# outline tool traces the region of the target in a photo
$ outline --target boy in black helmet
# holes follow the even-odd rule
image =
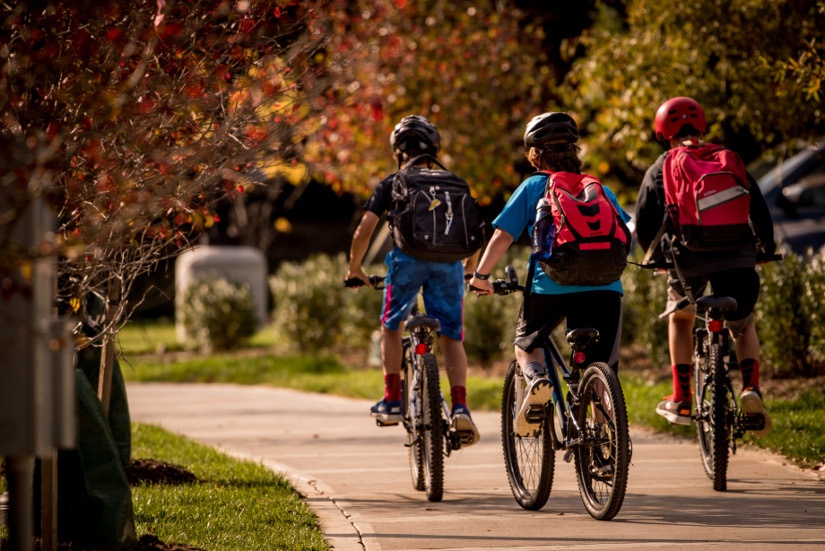
[[[439,348],[443,353],[449,382],[452,407],[451,415],[454,430],[465,434],[462,440],[463,447],[475,444],[480,438],[466,403],[467,360],[463,344],[463,303],[465,274],[472,273],[477,254],[462,262],[440,262],[418,259],[404,253],[396,245],[386,256],[387,271],[382,314],[382,359],[385,382],[385,396],[371,408],[371,414],[385,425],[398,423],[402,420],[400,371],[402,359],[402,340],[401,325],[407,318],[422,286],[425,309],[428,315],[439,319],[441,326],[439,333]],[[362,268],[362,262],[381,215],[393,208],[392,190],[394,174],[381,180],[364,206],[363,216],[353,236],[350,253],[350,262],[346,279],[357,278],[368,284],[368,277]],[[413,115],[405,117],[397,124],[390,137],[390,143],[399,168],[421,154],[437,155],[440,145],[440,136],[435,126],[423,116]],[[414,168],[429,168],[427,161],[422,161]]]
[[[758,242],[767,257],[774,253],[773,225],[768,208],[757,184],[749,174],[744,174],[748,180],[750,220],[757,234],[742,246],[714,251],[697,251],[684,247],[677,241],[680,269],[694,295],[700,297],[709,283],[716,294],[733,297],[737,302],[737,310],[727,315],[727,325],[733,337],[743,379],[742,408],[746,414],[762,414],[765,419],[764,429],[751,432],[757,436],[767,435],[771,428],[771,420],[763,404],[759,381],[759,342],[754,323],[753,309],[759,295],[760,281],[755,268]],[[656,136],[666,150],[646,172],[639,192],[636,206],[637,234],[639,245],[646,251],[653,247],[651,259],[662,258],[662,248],[670,239],[658,240],[665,215],[665,164],[667,157],[679,149],[704,147],[701,138],[706,130],[705,114],[700,104],[690,97],[674,97],[662,104],[656,114],[654,124]],[[690,425],[692,402],[691,390],[692,334],[695,317],[695,306],[690,306],[670,314],[668,330],[674,394],[664,397],[655,411],[673,424]],[[668,308],[685,297],[685,291],[676,271],[669,273]],[[677,230],[669,218],[664,233],[669,236],[677,234]]]
[[[529,309],[522,303],[515,335],[515,356],[529,382],[529,395],[515,421],[518,433],[527,433],[530,422],[524,415],[530,405],[544,404],[551,399],[552,389],[545,373],[543,350],[540,345],[543,339],[566,318],[568,327],[591,327],[599,330],[600,340],[588,346],[588,359],[595,362],[604,362],[617,371],[620,333],[622,287],[619,279],[604,285],[561,285],[539,268],[527,271],[535,274],[530,282]],[[522,182],[493,223],[495,231],[470,282],[471,289],[481,296],[492,294],[493,287],[489,279],[498,261],[513,242],[526,230],[532,236],[537,206],[545,196],[548,179],[560,174],[582,175],[578,128],[572,117],[566,113],[549,112],[535,117],[527,124],[524,139],[527,160],[539,171]],[[625,223],[631,218],[620,206],[614,193],[604,186],[605,194]]]

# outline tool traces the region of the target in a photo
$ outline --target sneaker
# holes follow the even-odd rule
[[[399,424],[403,419],[401,410],[403,405],[400,400],[387,402],[385,398],[383,398],[370,408],[370,415],[375,418],[378,426],[390,426]]]
[[[451,428],[459,434],[462,447],[467,447],[476,444],[480,439],[480,435],[476,426],[471,417],[469,409],[463,405],[457,405],[452,408],[451,415]]]
[[[529,382],[526,391],[526,397],[515,419],[515,430],[518,435],[523,437],[534,433],[540,429],[540,425],[545,416],[544,413],[546,404],[552,399],[552,386],[548,378],[542,375],[531,377],[525,375]]]
[[[689,402],[678,402],[674,401],[672,396],[667,396],[656,406],[656,413],[662,416],[671,423],[677,425],[691,425],[691,408],[692,404]]]
[[[757,389],[749,387],[742,392],[741,399],[741,407],[743,416],[762,416],[764,419],[764,428],[757,430],[750,430],[752,434],[758,437],[766,436],[771,430],[772,426],[772,422],[769,414],[763,403],[761,392]]]

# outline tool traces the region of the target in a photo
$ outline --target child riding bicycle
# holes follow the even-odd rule
[[[772,221],[768,208],[757,184],[743,167],[739,192],[746,199],[744,216],[749,217],[748,230],[741,243],[723,245],[716,250],[686,244],[685,232],[678,227],[678,222],[686,207],[666,199],[666,186],[676,187],[675,181],[684,171],[668,169],[685,155],[709,159],[719,151],[738,160],[734,153],[700,141],[706,130],[705,114],[699,102],[687,97],[675,97],[663,103],[657,111],[654,124],[656,137],[666,150],[646,172],[638,196],[635,214],[638,241],[650,260],[670,259],[676,254],[682,277],[674,270],[669,271],[668,310],[690,292],[697,298],[702,296],[709,282],[715,295],[734,297],[738,308],[726,316],[727,324],[733,338],[743,380],[742,408],[745,415],[763,415],[765,419],[764,429],[752,432],[757,436],[767,435],[771,428],[770,417],[763,404],[759,381],[759,341],[754,323],[753,309],[759,295],[760,281],[755,268],[758,252],[768,257],[775,253]],[[669,314],[669,343],[674,392],[658,404],[656,412],[673,424],[690,425],[692,402],[691,390],[692,333],[696,312],[694,305]],[[713,166],[714,162],[697,166]]]
[[[381,347],[385,386],[385,396],[371,407],[370,413],[385,426],[400,423],[402,419],[401,380],[403,322],[407,319],[422,287],[425,310],[428,315],[440,320],[439,346],[444,356],[446,371],[450,385],[452,428],[461,433],[468,433],[471,437],[462,439],[463,446],[468,446],[478,442],[480,436],[466,403],[467,360],[463,344],[463,303],[465,274],[472,273],[478,252],[463,261],[443,262],[419,259],[407,254],[396,244],[386,257],[387,270],[381,319],[382,325],[382,342]],[[440,136],[435,126],[423,116],[413,115],[405,117],[397,124],[390,137],[390,143],[400,171],[402,167],[413,170],[424,170],[431,167],[433,161],[426,158],[420,161],[415,160],[425,154],[435,158],[440,146]],[[369,279],[361,266],[372,236],[383,213],[399,209],[393,200],[395,173],[380,181],[365,204],[362,218],[353,235],[350,253],[350,262],[346,279],[357,278],[369,286]]]
[[[524,375],[529,381],[529,396],[518,415],[522,422],[530,405],[543,405],[551,399],[552,389],[545,371],[545,360],[541,343],[566,317],[568,327],[589,327],[599,330],[600,340],[588,346],[588,361],[605,363],[617,371],[620,333],[622,286],[618,276],[602,284],[561,284],[545,272],[531,254],[526,285],[530,288],[521,306],[515,334],[515,355]],[[493,294],[493,286],[489,278],[500,258],[525,229],[533,235],[538,205],[552,189],[555,180],[589,178],[601,187],[596,178],[581,173],[582,161],[579,157],[580,148],[577,144],[579,137],[578,128],[572,116],[562,112],[548,112],[535,117],[527,124],[524,139],[527,160],[539,171],[521,183],[493,223],[495,230],[469,285],[479,296]],[[623,222],[628,222],[631,218],[620,206],[613,192],[604,186],[604,193]]]

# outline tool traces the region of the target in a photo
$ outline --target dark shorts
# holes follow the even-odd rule
[[[737,301],[737,310],[726,315],[726,319],[733,322],[746,319],[752,314],[759,295],[760,287],[760,279],[755,269],[751,268],[736,268],[712,273],[706,275],[686,278],[686,282],[696,299],[703,296],[709,283],[714,294],[718,296],[731,296]],[[686,295],[681,282],[672,271],[669,275],[668,308],[674,303],[678,301]]]
[[[622,313],[621,294],[613,291],[588,291],[568,294],[531,294],[528,299],[526,316],[523,302],[520,312],[514,341],[515,345],[524,350],[530,352],[537,346],[566,318],[566,329],[583,328],[596,328],[600,334],[600,340],[590,345],[586,351],[589,362],[603,362],[617,370]]]

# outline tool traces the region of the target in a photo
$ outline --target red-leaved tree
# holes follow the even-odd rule
[[[30,0],[17,2],[3,14],[0,59],[0,190],[9,200],[0,205],[0,276],[4,293],[28,292],[30,278],[25,268],[36,256],[51,255],[58,257],[58,306],[81,317],[86,315],[85,300],[94,292],[106,298],[107,308],[99,333],[107,343],[134,306],[124,300],[136,278],[184,248],[203,230],[215,222],[214,203],[245,191],[251,169],[294,165],[299,149],[298,130],[326,104],[316,99],[327,86],[315,56],[326,47],[321,2],[304,1],[140,0]],[[45,196],[56,220],[56,246],[21,249],[11,237],[30,203]],[[111,362],[113,349],[110,345],[106,354]]]

